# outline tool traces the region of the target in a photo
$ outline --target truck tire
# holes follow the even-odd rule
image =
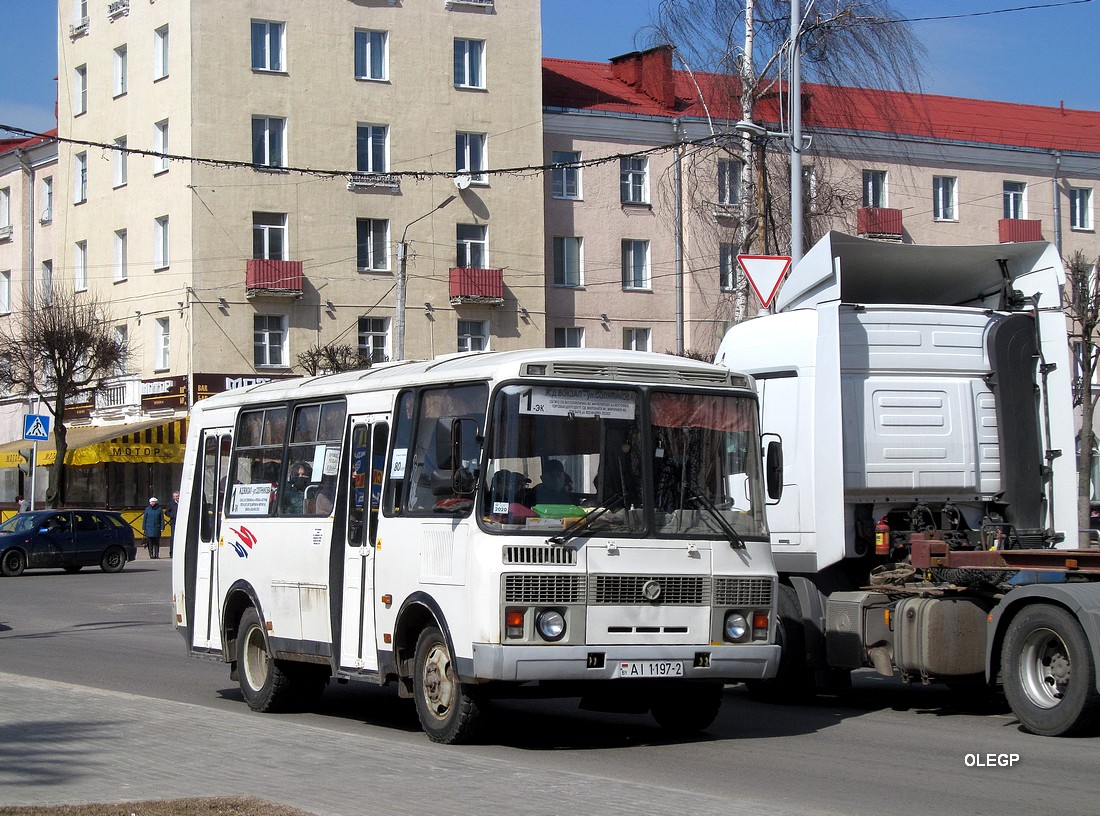
[[[803,618],[797,594],[793,588],[780,583],[777,607],[778,616],[777,641],[782,649],[780,662],[776,676],[767,680],[753,680],[745,683],[753,697],[770,702],[788,703],[804,703],[816,696],[816,685],[814,673],[808,662]]]
[[[1096,668],[1088,640],[1080,624],[1073,615],[1063,608],[1047,604],[1038,604],[1024,609],[1010,623],[1006,631],[1002,655],[1002,678],[1006,697],[1013,712],[1026,730],[1041,736],[1064,736],[1095,732],[1100,722],[1100,697],[1096,689]]]
[[[431,625],[420,633],[416,645],[414,663],[414,696],[417,713],[423,730],[432,741],[444,744],[460,744],[470,741],[480,727],[481,713],[479,702],[471,686],[460,682],[456,673],[453,658],[446,639],[437,627]]]

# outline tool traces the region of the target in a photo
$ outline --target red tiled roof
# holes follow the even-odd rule
[[[58,132],[56,128],[39,135],[29,138],[6,138],[0,139],[0,154],[20,148],[27,149],[56,137]]]
[[[1100,152],[1100,112],[931,95],[803,83],[804,128],[836,129],[933,139],[1063,151]],[[706,117],[707,112],[698,99],[705,98],[712,119],[740,120],[736,78],[710,74],[691,75],[684,71],[674,71],[675,103],[666,105],[616,76],[613,64],[545,58],[543,62],[543,100],[546,107],[553,107],[661,117]],[[778,122],[775,96],[759,100],[753,117],[768,124]]]

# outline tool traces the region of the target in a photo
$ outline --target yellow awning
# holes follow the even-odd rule
[[[186,438],[186,419],[172,420],[146,418],[138,422],[95,426],[80,426],[68,428],[66,436],[68,445],[67,462],[73,465],[90,465],[108,462],[182,463]],[[0,446],[0,468],[16,467],[24,461],[17,451],[32,447],[31,441],[17,440]],[[52,465],[56,459],[55,438],[52,434],[48,441],[38,443],[37,465],[42,466]]]

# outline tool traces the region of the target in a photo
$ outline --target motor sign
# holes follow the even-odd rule
[[[770,304],[791,265],[792,260],[790,256],[737,255],[737,261],[761,303],[766,309]]]
[[[27,440],[38,441],[47,441],[49,438],[50,424],[50,417],[47,415],[24,415],[24,429],[23,438]]]

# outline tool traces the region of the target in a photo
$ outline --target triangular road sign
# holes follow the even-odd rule
[[[738,255],[737,261],[761,303],[766,309],[770,304],[791,265],[792,260],[790,256]]]

